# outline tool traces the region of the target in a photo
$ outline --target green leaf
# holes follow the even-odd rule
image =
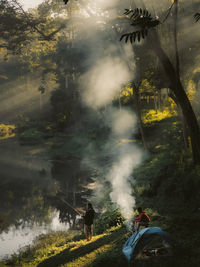
[[[130,41],[132,44],[133,40],[133,34],[131,34],[130,37]]]
[[[123,34],[120,39],[121,42],[122,40],[127,34]]]
[[[144,28],[141,32],[142,37],[144,40],[145,36],[145,32]]]
[[[127,35],[125,41],[127,44],[129,37],[129,35]]]
[[[140,42],[140,32],[136,33],[138,34],[138,42]]]
[[[200,13],[196,13],[194,16],[194,17],[197,23],[200,19]]]
[[[132,33],[134,34],[133,37],[135,43],[136,40],[136,36],[137,36],[136,32]]]

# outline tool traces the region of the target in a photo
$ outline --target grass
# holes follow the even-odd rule
[[[16,254],[6,260],[0,262],[0,267],[7,266],[32,267],[36,266],[40,267],[45,266],[49,267],[62,266],[72,267],[95,266],[123,266],[120,264],[127,264],[122,254],[121,249],[122,245],[126,239],[126,231],[124,227],[119,227],[114,227],[99,235],[94,236],[91,241],[87,242],[79,232],[79,234],[71,232],[67,233],[61,232],[42,236],[36,240],[34,245],[31,247],[27,247],[17,255]]]
[[[20,253],[14,255],[8,259],[0,262],[1,267],[49,267],[55,267],[59,266],[64,267],[103,267],[129,267],[128,263],[122,253],[122,246],[128,238],[128,234],[124,226],[117,226],[109,229],[102,234],[94,236],[90,242],[85,240],[83,234],[80,232],[61,232],[44,235],[37,238],[33,246],[29,246],[20,251]],[[173,234],[174,239],[179,241],[179,245],[182,250],[177,253],[175,258],[170,259],[170,265],[167,265],[166,260],[161,266],[159,262],[152,263],[144,259],[137,261],[135,267],[143,266],[144,267],[150,266],[155,267],[196,267],[200,263],[199,254],[199,245],[191,254],[191,246],[195,244],[199,244],[199,234],[188,230],[185,224],[180,226],[180,230],[178,226],[179,221],[175,222],[164,221],[165,218],[159,218],[159,214],[150,210],[148,211],[153,221],[150,226],[157,226],[163,229],[168,228],[168,232]],[[174,226],[174,229],[169,229],[169,225]]]

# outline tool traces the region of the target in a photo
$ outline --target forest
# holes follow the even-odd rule
[[[155,266],[198,267],[200,262],[200,118],[200,2],[196,0],[68,0],[43,0],[37,7],[25,9],[21,0],[0,0],[0,175],[0,266],[136,266]],[[145,209],[151,218],[150,226],[159,227],[170,234],[174,240],[174,253],[167,258],[139,258],[128,264],[122,252],[122,246],[130,235],[131,223],[138,207]],[[82,220],[79,215],[79,211],[85,208],[86,202],[91,202],[96,213],[93,239],[88,243],[84,240]],[[11,233],[25,229],[24,237],[40,227],[44,227],[45,232],[36,235],[34,240],[16,250],[11,250],[7,242]],[[47,227],[58,214],[58,222],[65,225],[62,230],[46,232]]]

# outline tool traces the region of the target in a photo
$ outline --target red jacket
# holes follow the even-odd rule
[[[140,212],[138,216],[133,220],[136,222],[142,222],[140,221],[146,222],[150,222],[151,221],[149,216],[148,215],[145,211],[141,211],[143,212]]]

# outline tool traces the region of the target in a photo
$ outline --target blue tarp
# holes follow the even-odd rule
[[[162,228],[156,227],[149,227],[140,230],[136,232],[127,240],[123,246],[122,251],[125,256],[126,257],[128,261],[130,261],[136,247],[141,239],[141,237],[146,238],[144,237],[148,237],[151,235],[155,235],[155,234],[159,235],[163,237],[163,239],[170,239],[170,235],[166,232],[161,229]]]

